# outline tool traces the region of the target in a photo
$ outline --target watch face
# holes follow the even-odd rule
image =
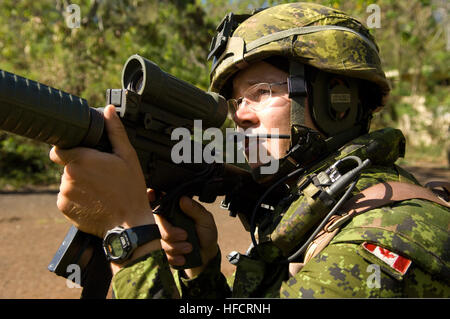
[[[107,256],[110,260],[118,261],[125,260],[131,250],[131,246],[127,235],[123,232],[115,233],[114,232],[107,235],[105,239],[103,244],[105,252]]]
[[[107,244],[107,248],[109,252],[112,257],[121,257],[124,252],[124,251],[121,240],[121,236],[116,234],[114,234],[110,239]]]

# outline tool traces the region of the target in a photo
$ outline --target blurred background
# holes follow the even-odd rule
[[[1,0],[0,5],[0,68],[85,98],[91,106],[104,106],[106,88],[120,88],[122,66],[130,55],[137,53],[154,61],[164,70],[203,89],[208,89],[209,63],[206,62],[210,41],[217,25],[227,12],[246,12],[256,8],[295,1],[229,0],[162,0],[158,1],[128,0],[81,0],[73,1],[79,8],[79,26],[75,27],[75,11],[68,0]],[[407,164],[425,162],[440,166],[447,166],[450,114],[450,25],[449,20],[450,2],[446,0],[419,0],[401,1],[389,0],[369,1],[317,0],[316,2],[342,10],[356,17],[371,30],[378,42],[384,67],[393,88],[389,104],[382,112],[376,115],[372,127],[394,126],[403,130],[408,142],[407,155],[403,162]],[[59,181],[59,169],[47,159],[49,148],[2,132],[0,136],[0,188],[14,189],[31,185],[49,185]]]
[[[122,66],[130,55],[137,53],[155,62],[164,70],[203,89],[208,89],[210,63],[206,61],[211,39],[217,25],[227,12],[248,12],[255,8],[296,1],[230,0],[70,0],[1,0],[0,5],[0,69],[26,77],[84,98],[93,107],[104,106],[106,88],[120,88]],[[342,10],[357,18],[371,30],[379,45],[384,68],[391,83],[392,91],[389,103],[373,120],[372,130],[387,126],[401,128],[407,139],[407,156],[399,161],[400,165],[417,168],[417,174],[423,174],[419,169],[430,168],[423,178],[448,179],[450,108],[450,0],[413,0],[405,1],[385,0],[371,1],[317,0],[312,1]],[[0,132],[0,242],[6,243],[0,251],[0,298],[66,298],[77,297],[79,293],[65,287],[63,281],[55,286],[56,277],[46,271],[46,266],[58,247],[68,227],[67,221],[57,212],[55,203],[61,169],[48,160],[49,146],[36,143],[23,138]],[[37,271],[30,274],[30,265]]]

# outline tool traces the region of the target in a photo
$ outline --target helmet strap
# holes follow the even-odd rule
[[[305,125],[305,116],[307,93],[307,89],[305,71],[305,65],[294,60],[290,60],[289,67],[288,90],[291,101],[290,124],[292,128],[295,125]],[[295,144],[291,137],[291,145]]]

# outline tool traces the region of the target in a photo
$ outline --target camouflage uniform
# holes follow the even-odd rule
[[[253,254],[265,262],[260,268],[265,274],[263,281],[255,280],[255,270],[250,278],[247,277],[245,264],[259,264],[252,259],[244,257],[241,271],[239,261],[236,275],[239,291],[233,290],[233,296],[305,298],[363,297],[450,297],[449,243],[448,228],[450,220],[449,209],[425,200],[413,199],[396,203],[390,206],[374,209],[355,217],[342,228],[323,251],[308,262],[304,266],[294,277],[289,277],[285,266],[276,265],[276,261],[281,258],[305,238],[304,223],[309,213],[305,196],[301,196],[284,212],[280,210],[281,219],[274,230],[269,221],[266,235],[260,228],[263,249]],[[418,184],[414,177],[393,163],[401,153],[397,152],[399,145],[392,144],[391,153],[380,153],[386,157],[385,165],[374,165],[363,172],[354,192],[355,194],[375,184],[387,181],[397,181]],[[411,266],[403,275],[362,247],[367,241],[412,260]],[[356,147],[368,142],[373,138],[390,138],[392,143],[402,143],[400,130],[385,129],[359,138],[343,148],[339,154],[352,154],[356,152]],[[372,264],[380,267],[379,287],[375,286],[370,277],[375,269]],[[274,276],[271,282],[265,275]],[[277,212],[272,219],[277,220]]]
[[[175,276],[182,298],[258,297],[307,298],[360,297],[450,297],[449,229],[450,225],[450,212],[447,208],[425,200],[413,199],[396,203],[390,206],[374,209],[353,218],[341,229],[326,248],[311,260],[293,277],[289,276],[287,264],[280,263],[306,235],[302,228],[309,212],[305,207],[305,196],[301,196],[287,207],[280,206],[260,224],[259,233],[260,244],[247,255],[239,255],[236,262],[237,270],[228,281],[232,292],[220,270],[220,253],[197,278],[185,279],[182,273],[176,272]],[[174,296],[175,283],[162,252],[158,251],[122,270],[113,278],[114,295],[119,298],[153,298]],[[382,166],[374,165],[364,171],[356,186],[355,194],[375,184],[385,181],[397,181],[418,184],[414,177],[393,163],[401,153],[403,137],[399,130],[385,129],[359,138],[343,147],[338,155],[334,155],[316,167],[323,167],[345,155],[355,154],[361,146],[375,138],[386,138],[392,143],[391,153],[380,153],[386,164]],[[373,243],[412,261],[411,267],[403,275],[362,247],[365,242]],[[378,268],[380,271],[377,279],[373,275]]]
[[[188,279],[178,270],[172,275],[162,251],[154,252],[118,272],[113,279],[113,291],[117,298],[145,298],[174,297],[177,286],[182,298],[267,297],[298,298],[369,297],[450,297],[449,231],[450,227],[450,212],[448,208],[423,199],[411,199],[372,209],[347,221],[323,250],[309,261],[295,274],[289,276],[289,265],[283,261],[305,242],[314,228],[320,223],[305,191],[297,195],[298,186],[295,180],[290,200],[281,199],[274,212],[258,221],[258,246],[252,248],[248,254],[233,254],[232,261],[237,267],[234,275],[227,281],[220,271],[221,256],[220,252],[196,278]],[[251,63],[272,56],[284,56],[328,72],[370,81],[379,88],[383,103],[389,92],[389,86],[382,69],[377,47],[369,31],[356,20],[339,11],[310,3],[292,3],[271,8],[256,14],[245,20],[227,41],[223,53],[214,61],[211,76],[211,90],[219,93],[234,74]],[[303,177],[327,168],[337,160],[348,155],[356,155],[364,159],[367,155],[364,147],[375,141],[382,141],[384,146],[371,153],[372,166],[363,171],[352,193],[356,194],[373,185],[388,181],[419,184],[413,176],[394,164],[398,157],[404,154],[404,138],[400,131],[387,128],[356,138],[306,172]],[[406,271],[400,272],[367,248],[375,247],[386,254],[400,257],[411,262]]]

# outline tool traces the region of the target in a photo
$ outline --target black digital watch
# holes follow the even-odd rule
[[[161,238],[158,226],[155,224],[149,224],[126,229],[120,225],[108,231],[103,240],[103,248],[107,258],[109,261],[120,264],[129,259],[136,248],[155,239]]]

